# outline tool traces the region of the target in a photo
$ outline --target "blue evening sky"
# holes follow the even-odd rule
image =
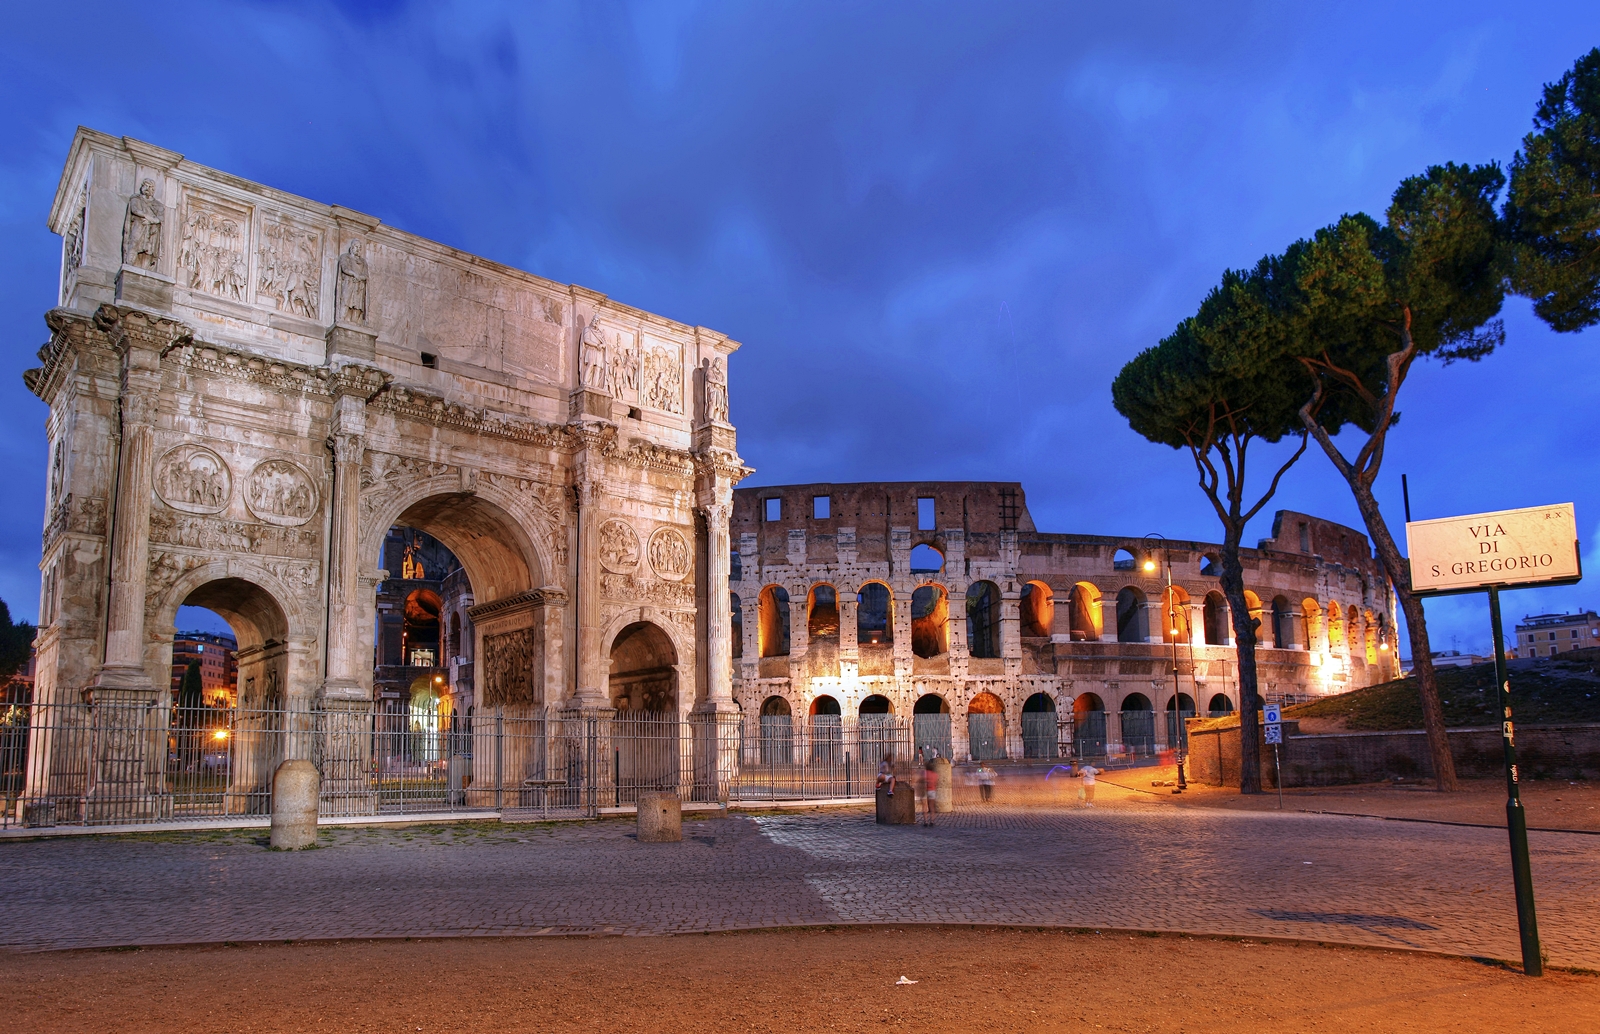
[[[1110,405],[1109,383],[1121,365],[1188,315],[1225,267],[1246,265],[1354,209],[1380,214],[1398,180],[1436,161],[1508,161],[1528,127],[1539,89],[1600,40],[1600,5],[1589,2],[1283,3],[779,3],[208,2],[19,4],[0,32],[0,318],[9,371],[0,381],[0,594],[20,617],[36,616],[45,464],[42,405],[22,387],[55,295],[60,243],[43,225],[75,125],[141,138],[233,174],[377,215],[391,225],[741,339],[731,370],[732,413],[756,484],[835,480],[1020,479],[1041,530],[1215,540],[1221,534],[1185,456],[1137,438]],[[1392,527],[1401,530],[1399,474],[1409,473],[1417,518],[1575,501],[1592,580],[1600,575],[1596,391],[1600,332],[1553,335],[1519,301],[1508,305],[1506,348],[1476,365],[1420,364],[1407,388],[1380,484]],[[1345,485],[1314,449],[1292,472],[1247,541],[1269,534],[1272,509],[1295,508],[1361,526]],[[1435,649],[1488,647],[1486,608],[1478,597],[1430,602]],[[1507,617],[1600,604],[1589,584],[1507,596]]]

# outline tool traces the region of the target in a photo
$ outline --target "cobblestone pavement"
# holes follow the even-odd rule
[[[1505,834],[1494,830],[1300,814],[996,808],[944,816],[936,828],[876,826],[863,812],[740,816],[686,821],[682,844],[639,845],[626,821],[530,826],[482,824],[323,831],[319,850],[291,854],[266,851],[260,830],[0,842],[5,904],[0,945],[20,950],[232,941],[422,936],[678,933],[809,924],[938,922],[1122,928],[1304,938],[1518,959],[1516,923]],[[1531,834],[1542,940],[1553,964],[1600,969],[1600,838],[1569,834]]]

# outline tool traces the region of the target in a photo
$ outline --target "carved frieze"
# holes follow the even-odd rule
[[[211,561],[211,557],[183,552],[151,550],[150,563],[146,586],[146,610],[148,614],[157,611],[169,590],[189,570],[206,565]]]
[[[679,414],[683,412],[682,393],[683,371],[681,357],[676,346],[671,348],[654,346],[644,353],[640,387],[642,404],[668,413]]]
[[[87,188],[81,191],[75,215],[65,230],[63,237],[63,261],[62,278],[64,289],[67,276],[81,266],[83,251],[83,239],[86,219],[87,199]]]
[[[675,608],[694,608],[694,586],[685,582],[669,582],[629,575],[601,572],[601,593],[605,598],[621,602],[647,603],[668,610]]]
[[[247,478],[245,493],[246,502],[252,514],[270,524],[293,527],[304,524],[318,512],[320,493],[316,482],[300,465],[288,460],[274,458],[259,463]]]
[[[50,519],[43,534],[43,544],[45,548],[60,535],[69,531],[80,534],[95,536],[105,536],[107,529],[105,500],[95,497],[76,499],[69,493],[62,497],[51,510]]]
[[[526,628],[485,636],[483,640],[483,705],[491,707],[539,703],[538,683],[534,670],[534,629]]]
[[[444,476],[458,470],[447,463],[368,451],[368,462],[361,468],[360,477],[363,516],[370,517],[385,498],[393,492],[417,482]]]
[[[660,527],[651,535],[648,545],[648,557],[651,568],[659,578],[669,581],[681,581],[689,574],[692,564],[692,557],[689,543],[678,530],[668,527]]]
[[[280,218],[264,224],[258,254],[257,300],[270,303],[281,312],[310,319],[319,318],[322,268],[322,241],[320,232]]]
[[[181,224],[182,236],[178,254],[177,271],[179,282],[187,288],[235,301],[246,301],[247,284],[246,234],[250,219],[248,211],[220,201],[190,194],[185,197],[185,207]]]
[[[206,551],[222,551],[261,556],[312,558],[321,554],[319,527],[290,527],[231,520],[219,517],[178,514],[163,510],[154,510],[151,515],[150,536],[152,543],[177,546]]]
[[[603,568],[607,571],[624,574],[634,571],[638,566],[640,557],[640,545],[638,535],[631,526],[621,519],[614,518],[603,523],[599,530],[599,557]]]
[[[616,332],[611,353],[611,384],[613,396],[620,401],[634,403],[639,402],[639,356],[632,333]]]
[[[167,451],[156,464],[155,483],[157,494],[168,507],[188,513],[206,514],[219,512],[227,506],[231,498],[232,476],[227,464],[218,454],[207,448],[193,444],[184,444]]]

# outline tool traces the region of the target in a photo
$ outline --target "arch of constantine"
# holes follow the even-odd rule
[[[353,210],[320,204],[207,168],[155,146],[79,128],[49,221],[64,240],[59,302],[27,384],[48,406],[49,470],[35,704],[97,708],[88,769],[49,760],[70,726],[34,732],[32,779],[59,797],[76,792],[92,821],[96,800],[118,800],[122,816],[160,810],[166,738],[136,716],[168,707],[173,621],[180,605],[207,607],[229,620],[239,641],[239,706],[303,715],[279,756],[340,756],[359,769],[364,755],[336,750],[342,728],[357,736],[373,701],[374,594],[385,535],[397,524],[422,531],[447,547],[470,585],[471,701],[500,713],[609,713],[616,662],[653,673],[652,706],[674,716],[733,712],[726,582],[732,486],[746,474],[728,418],[727,358],[739,344],[705,327],[685,325],[410,235]]]

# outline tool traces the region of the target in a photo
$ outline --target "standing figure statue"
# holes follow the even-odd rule
[[[363,255],[363,246],[361,240],[352,240],[338,260],[337,270],[338,274],[336,301],[337,320],[348,324],[365,325],[368,305],[368,267]]]
[[[597,325],[597,314],[581,334],[581,387],[602,392],[606,392],[607,356],[604,333]]]
[[[704,417],[706,421],[726,423],[728,419],[728,395],[726,371],[724,361],[720,356],[710,360],[705,372],[704,405]]]
[[[122,249],[122,260],[125,265],[152,270],[157,268],[160,253],[163,206],[155,197],[155,183],[150,179],[144,179],[137,193],[129,199],[123,232]]]

